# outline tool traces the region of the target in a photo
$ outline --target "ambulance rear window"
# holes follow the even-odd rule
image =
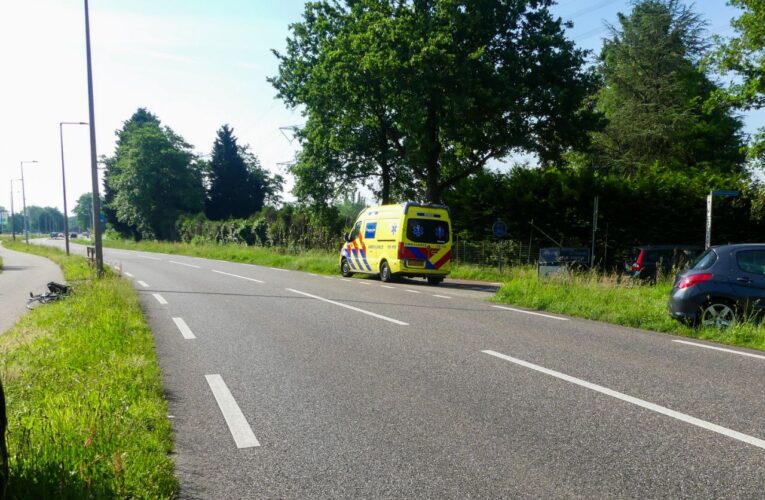
[[[408,240],[419,243],[438,244],[443,244],[448,242],[450,238],[449,226],[447,222],[442,220],[424,219],[413,218],[408,220],[406,232]]]

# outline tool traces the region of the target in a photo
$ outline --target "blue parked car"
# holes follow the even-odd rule
[[[765,244],[734,244],[714,247],[707,250],[693,263],[689,269],[678,274],[674,282],[669,301],[669,314],[674,318],[692,325],[724,328],[740,320],[750,318],[759,321],[765,309]]]

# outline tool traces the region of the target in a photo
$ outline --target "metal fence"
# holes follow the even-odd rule
[[[539,246],[525,244],[521,241],[509,240],[465,241],[455,238],[453,248],[454,262],[458,264],[471,264],[488,267],[499,267],[534,263],[538,260]]]

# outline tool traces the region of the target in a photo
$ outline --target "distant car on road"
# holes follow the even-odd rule
[[[741,319],[749,318],[760,320],[765,309],[765,244],[735,244],[710,248],[697,259],[689,269],[678,274],[674,282],[669,301],[669,313],[674,318],[693,325],[724,328]]]
[[[676,268],[682,269],[692,262],[703,250],[702,246],[686,245],[641,245],[633,248],[624,263],[624,272],[631,277],[652,281],[656,280],[659,270],[666,275]]]
[[[51,232],[49,235],[49,236],[51,239],[55,239],[56,238],[58,233],[54,232]]]
[[[77,233],[71,233],[69,236],[70,239],[76,239],[78,237]]]

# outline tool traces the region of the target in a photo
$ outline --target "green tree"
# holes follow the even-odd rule
[[[206,165],[208,187],[205,211],[208,218],[215,220],[234,218],[245,218],[262,209],[267,198],[272,197],[281,189],[281,177],[271,178],[261,166],[257,158],[250,152],[248,147],[239,145],[231,127],[225,124],[218,132],[214,143],[210,162]]]
[[[396,0],[351,0],[341,2],[312,2],[307,4],[303,22],[292,24],[286,54],[279,54],[279,75],[271,80],[283,100],[293,107],[302,106],[308,119],[302,135],[305,148],[295,170],[297,185],[315,191],[319,200],[336,193],[338,187],[353,190],[346,182],[372,178],[379,179],[379,196],[386,203],[396,191],[413,193],[436,203],[457,182],[481,171],[489,160],[505,157],[518,150],[536,153],[543,163],[556,163],[565,149],[583,145],[592,116],[582,105],[584,97],[592,91],[592,75],[582,70],[585,54],[564,37],[564,24],[548,12],[553,0],[516,0],[503,2],[480,0],[417,0],[409,3]]]
[[[190,145],[168,127],[160,125],[158,120],[151,114],[152,118],[141,123],[129,121],[119,134],[115,156],[107,160],[108,173],[106,180],[109,189],[110,199],[107,203],[117,222],[132,231],[134,236],[140,238],[172,239],[176,237],[175,224],[180,214],[194,214],[202,211],[204,202],[204,191],[200,169],[194,160]]]
[[[39,233],[59,232],[64,230],[63,214],[57,208],[51,207],[41,207],[33,205],[27,205],[28,224],[28,228],[30,232]]]
[[[619,14],[619,27],[611,27],[611,38],[605,41],[600,57],[600,71],[604,84],[597,96],[597,105],[607,119],[605,130],[592,134],[598,165],[610,171],[633,177],[656,162],[667,167],[686,169],[690,167],[710,168],[718,172],[741,173],[744,159],[742,153],[742,123],[722,104],[704,106],[717,87],[700,69],[700,60],[706,48],[704,29],[705,24],[700,17],[677,0],[639,0],[629,15]]]
[[[92,227],[92,204],[93,200],[92,193],[88,192],[81,195],[77,200],[73,212],[75,214],[78,228],[90,230]],[[102,201],[102,206],[106,205]]]
[[[104,201],[102,209],[106,217],[106,221],[120,234],[127,237],[140,238],[137,228],[126,223],[118,218],[113,202],[115,195],[110,178],[119,175],[118,159],[128,153],[125,146],[131,133],[145,125],[161,126],[160,121],[157,116],[150,112],[145,108],[138,108],[131,118],[123,122],[122,128],[116,131],[117,140],[115,153],[113,157],[103,157],[102,161],[106,166],[104,177]]]
[[[738,34],[727,41],[718,40],[718,47],[711,55],[711,59],[723,75],[732,72],[739,77],[734,79],[722,95],[737,108],[749,110],[765,108],[765,0],[729,0],[729,5],[743,9],[742,14],[731,22]],[[765,159],[765,127],[759,131],[750,150],[750,156],[762,163]]]

